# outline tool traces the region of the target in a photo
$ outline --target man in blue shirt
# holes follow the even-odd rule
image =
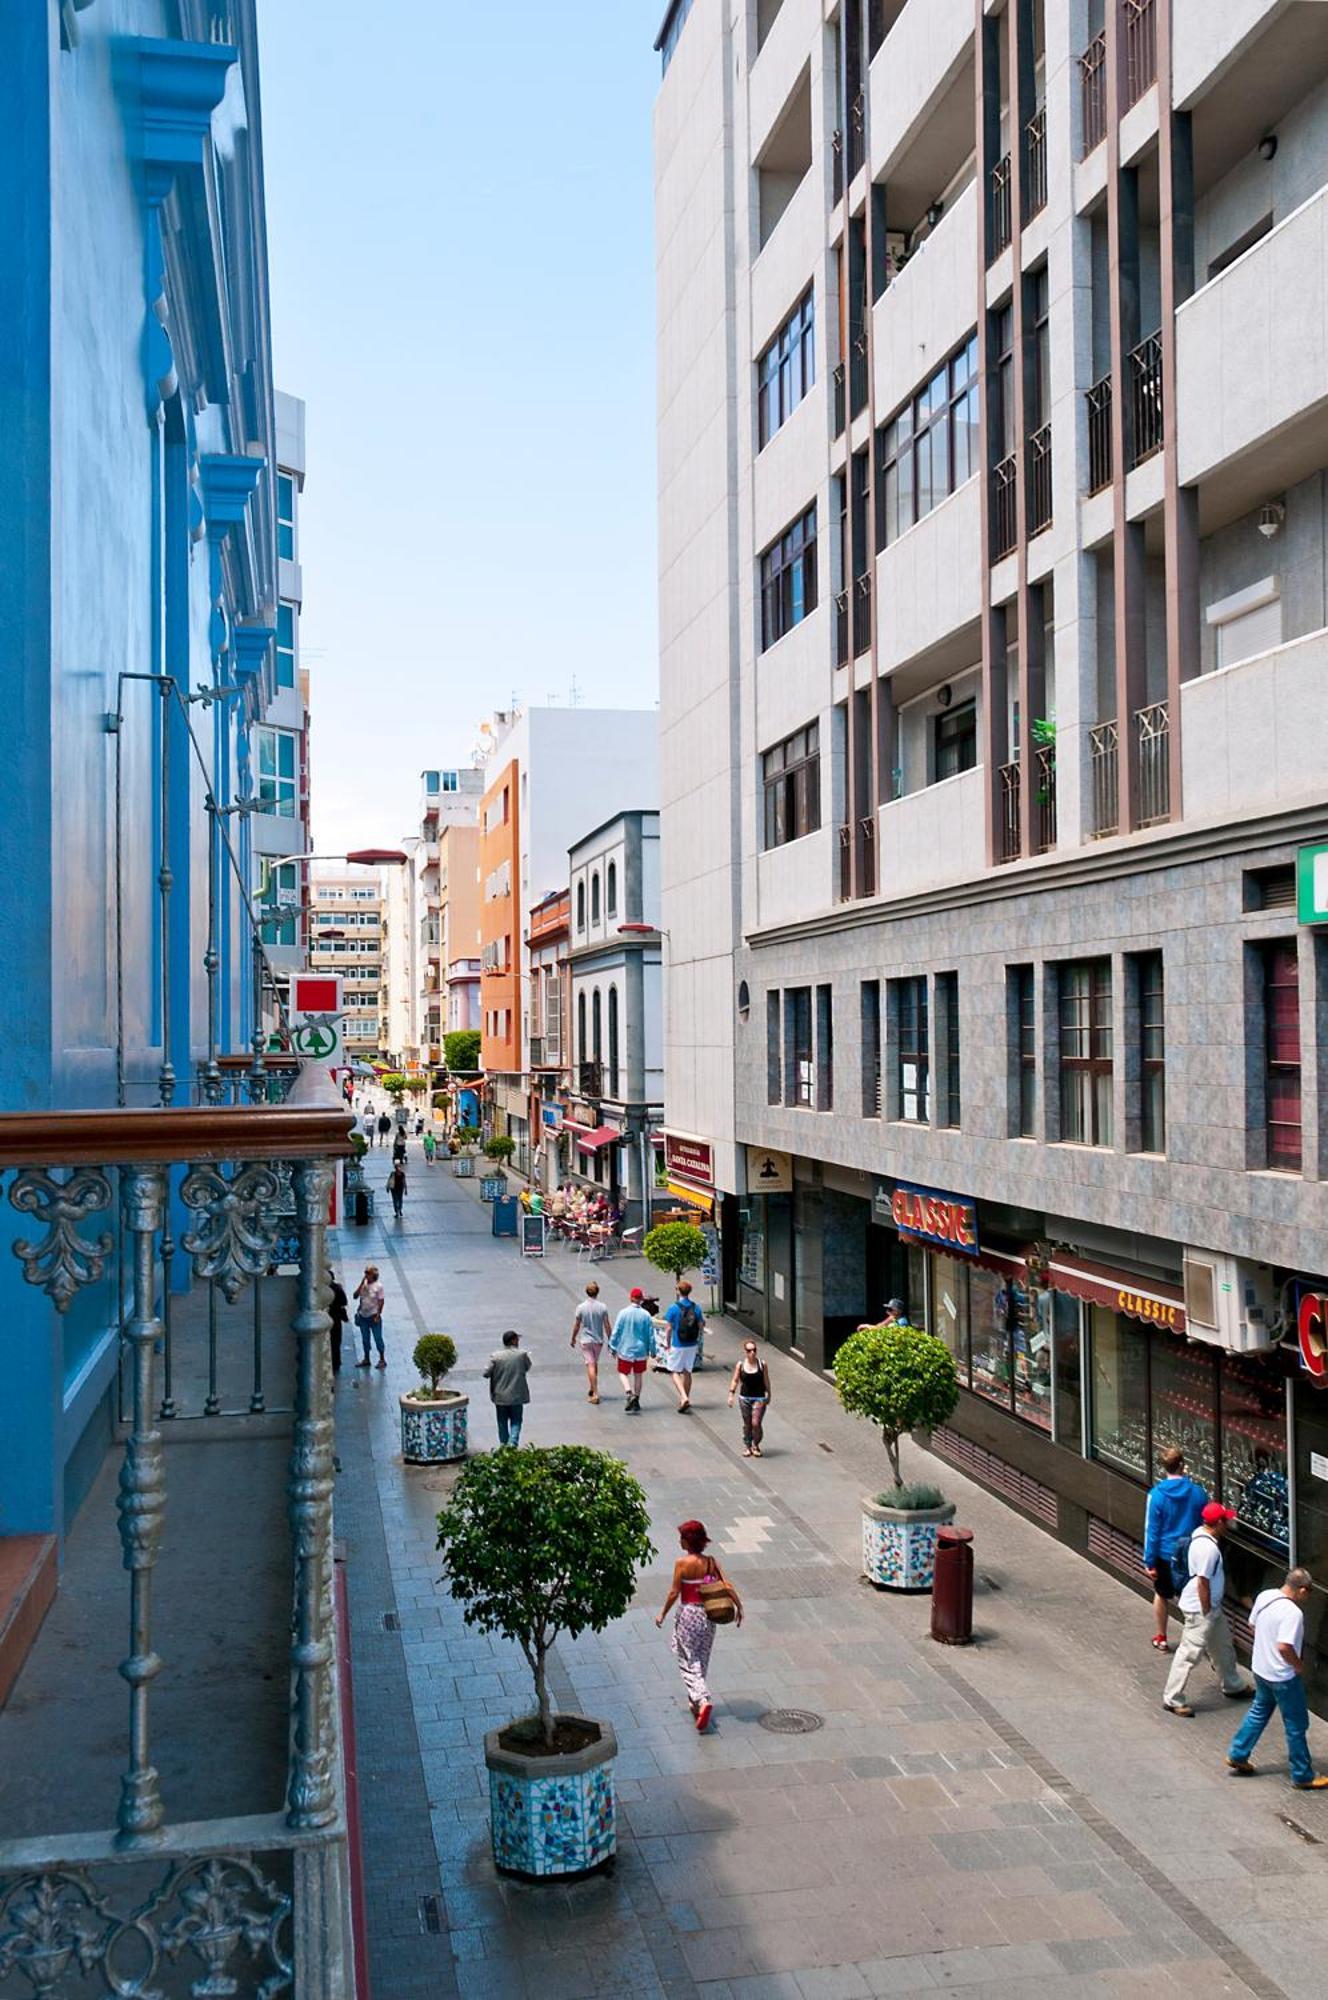
[[[639,1413],[641,1388],[654,1344],[654,1324],[642,1304],[644,1295],[640,1288],[632,1288],[630,1302],[617,1315],[609,1342],[610,1349],[616,1356],[618,1369],[625,1391],[625,1413]]]
[[[1194,1530],[1199,1526],[1208,1495],[1202,1486],[1186,1474],[1184,1452],[1174,1445],[1160,1454],[1163,1475],[1150,1492],[1146,1512],[1143,1566],[1154,1583],[1153,1607],[1156,1627],[1152,1643],[1157,1650],[1169,1651],[1167,1628],[1169,1603],[1177,1598],[1187,1577],[1173,1574],[1173,1559],[1181,1564]]]
[[[678,1397],[679,1413],[689,1413],[693,1370],[704,1325],[704,1319],[700,1308],[692,1298],[690,1282],[682,1278],[677,1285],[677,1297],[664,1315],[670,1328],[666,1364]]]

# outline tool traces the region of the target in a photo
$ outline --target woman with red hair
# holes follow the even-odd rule
[[[705,1553],[709,1538],[702,1522],[690,1519],[678,1527],[683,1554],[675,1563],[670,1590],[655,1624],[660,1627],[676,1600],[679,1605],[670,1647],[676,1655],[698,1734],[707,1730],[713,1713],[706,1677],[715,1629],[701,1598],[701,1585],[711,1581],[724,1584],[732,1600],[738,1625],[742,1623],[743,1609],[739,1595],[715,1558]]]

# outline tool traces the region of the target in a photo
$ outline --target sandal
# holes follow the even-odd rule
[[[751,1447],[748,1446],[743,1448],[743,1456],[750,1458],[754,1455]]]
[[[1155,1649],[1165,1652],[1170,1653],[1172,1648],[1167,1638],[1161,1635],[1153,1635],[1151,1643]]]

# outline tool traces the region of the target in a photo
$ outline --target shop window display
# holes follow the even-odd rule
[[[1051,1300],[1055,1398],[1055,1434],[1057,1442],[1078,1453],[1082,1450],[1082,1376],[1080,1306],[1077,1300],[1062,1293],[1052,1292],[1039,1295]]]
[[[1026,1290],[1011,1283],[1009,1287],[1014,1355],[1013,1381],[1015,1414],[1046,1432],[1052,1429],[1052,1361],[1053,1295],[1049,1289]]]
[[[1091,1307],[1091,1455],[1140,1478],[1147,1479],[1148,1387],[1148,1341],[1145,1329],[1109,1309],[1095,1305]]]
[[[968,1268],[957,1260],[939,1254],[931,1256],[931,1311],[929,1329],[943,1340],[954,1358],[960,1385],[970,1387],[969,1335]]]
[[[1211,1493],[1217,1492],[1216,1439],[1216,1356],[1209,1350],[1155,1333],[1151,1349],[1153,1477],[1161,1476],[1160,1455],[1168,1446],[1177,1445],[1185,1452],[1188,1472]]]
[[[1264,1366],[1233,1355],[1223,1355],[1220,1382],[1220,1429],[1223,1500],[1238,1512],[1241,1528],[1252,1531],[1283,1552],[1288,1548],[1289,1505],[1284,1384]]]

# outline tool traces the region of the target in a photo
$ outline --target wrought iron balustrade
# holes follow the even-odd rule
[[[1010,156],[1008,152],[992,167],[990,175],[990,202],[991,236],[989,247],[989,260],[994,260],[1012,241],[1012,180]]]
[[[833,436],[837,438],[843,434],[846,421],[846,379],[844,362],[837,363],[832,372],[833,408]]]
[[[998,862],[1008,862],[1019,858],[1022,846],[1020,813],[1021,799],[1021,773],[1018,761],[1012,761],[998,768]]]
[[[1053,505],[1051,424],[1046,423],[1030,436],[1028,442],[1028,532],[1031,538],[1051,525]]]
[[[856,657],[870,650],[872,634],[872,576],[870,571],[865,571],[856,578],[853,597],[853,652]]]
[[[1110,484],[1113,473],[1112,409],[1113,403],[1112,378],[1108,373],[1085,392],[1088,424],[1089,470],[1089,493],[1096,493]]]
[[[1087,158],[1105,138],[1107,122],[1106,69],[1106,37],[1104,31],[1096,35],[1079,57],[1082,123],[1082,158]]]
[[[1131,399],[1131,466],[1135,466],[1162,448],[1164,431],[1163,420],[1162,338],[1159,331],[1149,336],[1129,354],[1129,372]]]
[[[1117,721],[1112,719],[1089,729],[1090,782],[1092,803],[1091,835],[1096,838],[1115,834],[1119,827],[1118,734]]]
[[[991,536],[991,561],[998,561],[1013,551],[1017,541],[1017,454],[1012,454],[995,466],[992,473]]]
[[[844,185],[843,133],[841,128],[836,127],[831,134],[832,166],[832,199],[838,203],[843,197]]]
[[[1146,705],[1135,712],[1135,721],[1138,743],[1139,826],[1145,827],[1165,822],[1170,818],[1169,709],[1166,701]]]
[[[845,589],[836,593],[834,600],[835,622],[835,657],[837,666],[846,666],[851,658],[850,621],[849,608],[851,594]]]
[[[847,173],[850,184],[865,162],[866,100],[864,91],[858,90],[849,109],[847,160]]]
[[[1155,0],[1123,0],[1122,15],[1126,60],[1126,108],[1134,104],[1155,81],[1157,74],[1156,25]]]
[[[838,893],[840,902],[852,899],[852,865],[853,831],[851,824],[843,822],[838,829]]]
[[[867,814],[858,819],[858,894],[865,897],[875,895],[877,890],[877,858],[876,845],[877,827],[875,814]]]
[[[1046,206],[1048,196],[1046,111],[1045,105],[1038,108],[1025,127],[1025,159],[1026,171],[1024,215],[1026,219],[1031,218]]]
[[[1033,853],[1038,854],[1046,853],[1055,847],[1057,835],[1056,751],[1054,743],[1035,744],[1033,776],[1036,788],[1033,801]]]

